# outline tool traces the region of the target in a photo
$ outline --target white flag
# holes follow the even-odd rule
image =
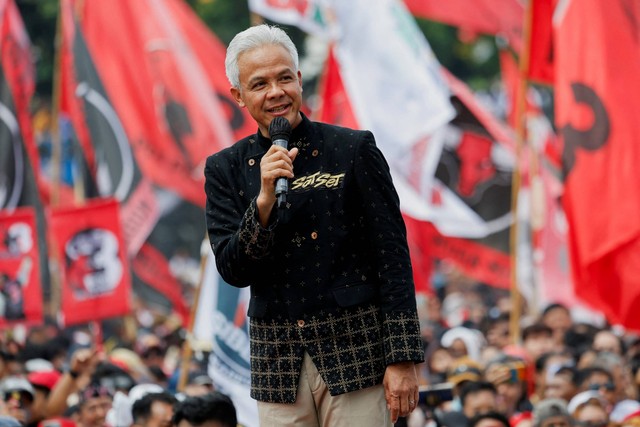
[[[239,423],[247,427],[258,427],[257,403],[250,396],[250,355],[248,329],[249,320],[245,313],[249,296],[249,288],[236,288],[229,285],[218,274],[210,247],[206,244],[206,253],[202,255],[207,257],[204,275],[194,322],[193,334],[195,339],[209,342],[213,345],[209,361],[208,375],[213,379],[216,389],[229,396],[235,405]]]

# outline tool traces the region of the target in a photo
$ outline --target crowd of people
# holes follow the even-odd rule
[[[584,316],[560,303],[549,303],[538,310],[523,303],[515,326],[520,339],[514,339],[513,302],[508,295],[462,279],[449,280],[439,294],[422,299],[421,325],[426,351],[425,362],[421,367],[420,407],[407,418],[406,425],[416,427],[436,425],[484,427],[619,426],[640,426],[640,338],[635,333],[607,323],[597,316]],[[456,300],[457,315],[453,315],[445,309],[451,299]],[[446,314],[459,323],[448,325]]]
[[[237,427],[236,407],[228,396],[216,390],[201,357],[193,357],[192,362],[184,367],[187,371],[181,384],[180,367],[174,362],[180,351],[174,337],[175,331],[168,330],[165,318],[152,329],[141,328],[135,340],[128,345],[124,342],[121,335],[105,336],[105,343],[91,343],[90,328],[77,327],[60,330],[51,324],[29,328],[23,342],[19,340],[10,328],[6,329],[0,341],[0,426],[83,427],[119,426],[178,427],[203,426]],[[110,332],[118,335],[121,331],[116,328]]]
[[[508,293],[478,284],[453,272],[432,295],[418,295],[418,304],[426,362],[419,365],[420,397],[418,406],[409,416],[398,421],[397,426],[419,427],[430,426],[528,427],[575,426],[640,426],[640,340],[637,335],[606,324],[579,317],[563,304],[550,304],[538,313],[523,305],[519,344],[514,344],[510,333],[512,305]],[[100,351],[90,344],[90,329],[78,327],[60,330],[51,323],[29,329],[23,339],[18,339],[10,328],[3,331],[0,356],[0,426],[150,426],[200,426],[213,419],[223,426],[237,426],[236,408],[230,398],[215,389],[213,378],[206,373],[205,357],[194,357],[183,387],[179,392],[181,331],[170,320],[156,314],[158,319],[153,326],[140,326],[134,340],[127,342],[122,337],[122,328],[105,328],[104,350]],[[457,314],[450,312],[451,300],[456,300]]]

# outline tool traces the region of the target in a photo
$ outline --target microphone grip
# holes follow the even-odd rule
[[[280,209],[286,205],[286,198],[288,190],[288,181],[286,177],[279,177],[276,181],[275,194],[277,198],[277,205]],[[283,139],[276,139],[272,144],[280,146],[286,149],[288,148],[288,142]]]

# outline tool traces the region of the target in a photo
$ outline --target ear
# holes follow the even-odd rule
[[[241,97],[241,95],[240,90],[234,87],[231,87],[230,90],[231,95],[241,108],[245,107],[245,104]]]
[[[302,88],[302,75],[300,71],[298,69],[297,75],[300,87]]]

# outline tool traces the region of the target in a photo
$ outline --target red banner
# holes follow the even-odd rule
[[[554,17],[556,28],[556,102],[557,124],[563,143],[563,163],[565,174],[565,191],[563,201],[568,220],[572,270],[577,294],[595,308],[604,310],[610,321],[640,331],[640,225],[640,194],[637,187],[640,182],[640,153],[638,120],[640,84],[638,77],[640,73],[640,6],[636,1],[620,0],[603,2],[598,0],[569,1]]]
[[[515,49],[519,52],[522,45],[522,30],[524,15],[524,8],[521,2],[516,0],[404,0],[411,14],[424,18],[445,23],[472,33],[497,34],[504,36]]]
[[[0,211],[0,327],[13,323],[22,322],[33,324],[42,322],[43,306],[39,262],[38,237],[36,226],[36,216],[33,208],[18,208],[10,214],[5,211]]]
[[[553,84],[554,79],[553,58],[554,53],[553,44],[552,19],[555,0],[533,0],[529,2],[531,9],[531,31],[530,42],[529,67],[527,71],[528,78],[539,83],[549,84]]]
[[[181,285],[177,279],[173,276],[169,268],[168,262],[164,255],[150,244],[146,243],[141,249],[132,263],[132,267],[135,274],[147,285],[151,287],[161,294],[171,304],[172,308],[180,317],[184,325],[188,325],[189,317],[189,309],[186,305],[181,290]]]
[[[319,108],[314,114],[315,119],[323,122],[351,128],[357,128],[358,124],[340,74],[339,65],[334,53],[334,49],[331,47],[325,64],[325,68],[321,79],[319,92],[320,98],[320,104]]]
[[[38,162],[37,150],[33,140],[30,110],[30,103],[35,87],[35,72],[31,55],[31,45],[18,9],[13,0],[0,0],[0,154],[0,209],[13,209],[19,206],[36,205],[40,191],[44,195],[43,187],[39,183],[37,166]]]
[[[130,301],[131,281],[120,224],[118,204],[115,200],[95,200],[82,207],[57,209],[52,211],[50,220],[51,236],[61,267],[63,281],[62,286],[62,312],[65,324],[70,325],[124,315],[130,313]]]
[[[72,44],[76,77],[68,89],[77,97],[80,92],[86,110],[90,107],[98,110],[99,115],[107,117],[108,110],[119,119],[126,144],[131,149],[142,174],[158,186],[170,189],[192,203],[203,206],[203,164],[207,156],[232,144],[238,136],[244,136],[256,130],[255,122],[231,98],[224,68],[225,48],[199,19],[185,2],[177,0],[159,2],[144,0],[132,2],[127,0],[78,2],[67,0],[62,2],[65,20],[65,36]],[[96,99],[101,89],[105,92],[101,95],[112,107],[112,111]],[[118,136],[118,128],[105,123],[104,131],[112,129],[110,135]],[[73,18],[73,10],[78,10],[76,25]],[[94,72],[89,73],[89,62],[93,62]]]

